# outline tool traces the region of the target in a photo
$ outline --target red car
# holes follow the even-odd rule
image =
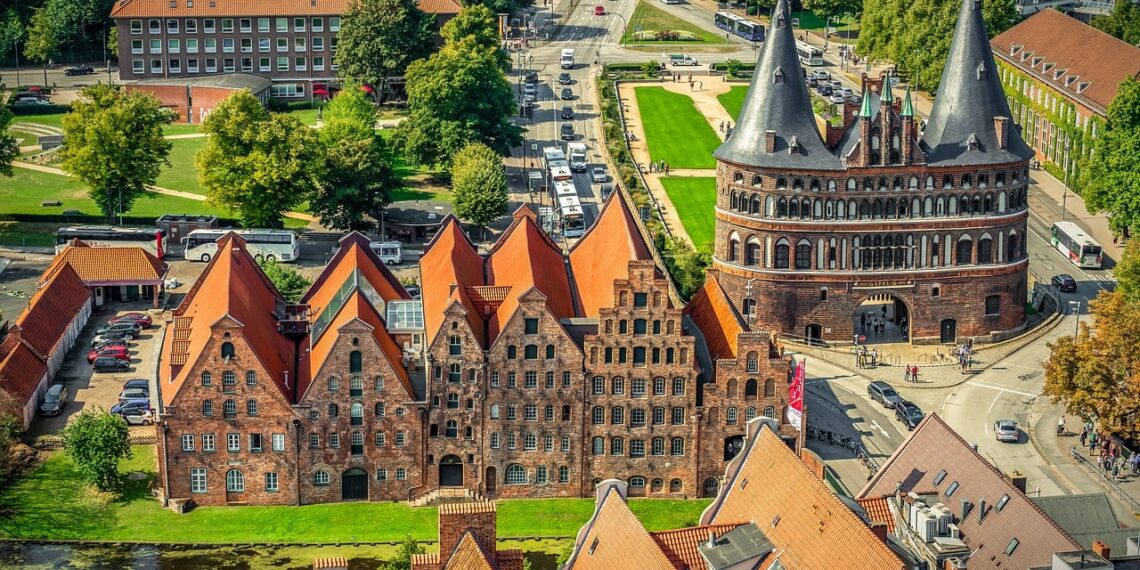
[[[134,312],[130,313],[127,313],[113,317],[109,321],[110,324],[121,322],[133,322],[138,324],[142,328],[149,328],[152,324],[152,319],[150,315],[138,312]]]
[[[97,357],[111,357],[130,361],[130,356],[129,351],[125,345],[110,345],[90,350],[87,356],[89,363],[93,362]]]

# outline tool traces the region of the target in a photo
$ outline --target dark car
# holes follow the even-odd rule
[[[122,322],[110,323],[100,328],[96,332],[97,335],[105,335],[109,333],[114,333],[121,332],[134,338],[140,334],[142,326],[137,323],[128,321],[120,321]]]
[[[822,96],[828,97],[832,94],[833,90],[830,86],[821,84],[817,89],[818,93]]]
[[[577,137],[572,124],[568,123],[563,123],[561,127],[560,136],[561,140],[576,140]]]
[[[108,345],[103,347],[92,349],[87,356],[88,362],[91,363],[97,358],[102,357],[110,357],[128,360],[130,359],[130,354],[128,348],[124,345]]]
[[[150,383],[147,379],[143,379],[131,379],[124,383],[123,388],[124,390],[141,388],[146,389],[149,391]]]
[[[80,64],[72,67],[65,70],[65,75],[68,76],[82,75],[93,74],[95,71],[93,67],[89,65],[84,64]]]
[[[563,88],[561,92],[560,96],[562,100],[570,100],[574,99],[574,94],[570,88]]]
[[[129,312],[114,317],[109,320],[109,323],[128,322],[133,322],[138,324],[142,328],[149,328],[153,323],[152,317],[147,314],[139,312]]]
[[[529,83],[537,83],[539,79],[538,72],[532,71],[527,73],[525,77],[525,81]]]
[[[54,384],[48,389],[40,406],[40,413],[45,416],[59,416],[66,405],[68,393],[67,388],[61,384]]]
[[[133,399],[131,400],[121,401],[113,406],[109,411],[113,414],[117,414],[121,415],[124,411],[131,411],[132,408],[137,409],[150,409],[150,403],[148,399]]]
[[[561,111],[561,118],[564,120],[573,120],[575,115],[572,106],[564,106]]]
[[[46,101],[50,98],[41,91],[26,90],[18,92],[11,96],[11,101],[16,102],[23,100]]]
[[[895,413],[896,419],[900,421],[907,426],[908,430],[914,430],[924,417],[924,412],[918,406],[911,402],[904,400],[895,405]]]
[[[569,85],[573,83],[570,73],[564,72],[559,75],[558,80],[559,84],[564,85]]]
[[[1077,286],[1075,279],[1071,276],[1067,274],[1059,274],[1052,277],[1051,281],[1052,285],[1057,287],[1060,292],[1076,292]]]
[[[93,369],[95,373],[112,372],[124,372],[129,370],[130,364],[128,360],[112,357],[99,357],[94,360],[92,364]]]

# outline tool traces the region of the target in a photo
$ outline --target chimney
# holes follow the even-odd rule
[[[983,521],[985,516],[987,512],[987,504],[985,500],[981,499],[978,504],[979,510],[979,525]]]
[[[888,528],[885,522],[874,522],[870,525],[870,529],[880,541],[886,543],[887,541]]]
[[[1007,117],[994,117],[994,124],[998,147],[1004,149],[1008,147],[1009,125],[1010,119]]]
[[[772,153],[775,151],[776,133],[774,130],[769,130],[765,132],[765,153]]]
[[[712,531],[709,531],[708,536],[708,547],[712,548],[716,546],[716,533]]]
[[[1098,539],[1093,542],[1092,547],[1093,552],[1100,556],[1106,560],[1110,560],[1110,547],[1103,541]]]

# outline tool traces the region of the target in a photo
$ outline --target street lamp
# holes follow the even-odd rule
[[[629,26],[628,20],[621,14],[616,12],[612,12],[611,14],[621,19],[623,23],[623,26],[619,35],[619,40],[618,44],[621,45],[624,43],[624,33]]]
[[[1080,300],[1073,300],[1069,302],[1070,308],[1072,309],[1072,313],[1076,318],[1074,329],[1074,337],[1076,337],[1079,333],[1080,316],[1081,304]]]
[[[1067,133],[1064,142],[1064,159],[1063,188],[1062,211],[1062,222],[1067,218],[1067,196],[1069,172],[1069,163],[1070,141],[1069,136]]]
[[[16,87],[19,88],[21,84],[20,74],[19,55],[18,45],[19,39],[14,37],[13,41],[13,45],[15,57],[17,83]]]
[[[828,46],[828,41],[830,33],[830,23],[833,18],[838,22],[837,18],[833,16],[828,16],[825,21],[824,36],[825,41],[824,42],[823,50],[826,51]]]

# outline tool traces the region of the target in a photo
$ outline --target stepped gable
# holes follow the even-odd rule
[[[171,368],[196,361],[211,338],[212,327],[220,320],[227,318],[242,326],[242,335],[287,400],[292,401],[291,390],[285,383],[284,371],[293,370],[295,352],[294,343],[278,332],[273,316],[285,302],[284,298],[264,274],[246,248],[244,238],[228,232],[218,242],[217,252],[174,313],[174,325],[163,346],[164,359],[172,365],[160,367],[162,376],[174,373],[173,377],[159,378],[167,382],[162,391],[164,403],[171,406],[190,372],[191,366],[180,367],[176,372]]]
[[[519,304],[518,299],[533,287],[545,295],[547,308],[556,319],[564,319],[576,316],[566,264],[561,250],[536,223],[536,217],[531,209],[525,205],[516,210],[512,224],[501,236],[486,257],[485,270],[487,284],[497,288],[506,287],[510,288],[488,319],[488,331],[487,346],[493,344],[502,328],[514,313]]]
[[[980,0],[963,0],[947,60],[941,78],[940,87],[920,142],[929,166],[1000,164],[1030,160],[1034,154],[1013,127],[1007,129],[1007,144],[1001,149],[994,119],[998,117],[1012,118],[993,57],[983,18]]]
[[[653,260],[649,246],[639,228],[624,193],[616,190],[607,198],[594,224],[568,253],[575,289],[581,310],[581,315],[588,318],[596,318],[602,309],[614,306],[613,281],[628,279],[630,260]]]
[[[425,342],[430,345],[434,340],[444,320],[445,311],[454,303],[458,303],[465,311],[471,330],[482,346],[486,346],[483,321],[467,293],[467,287],[481,287],[486,285],[483,272],[483,262],[475,247],[461,227],[458,219],[449,214],[442,222],[440,229],[427,246],[419,264],[422,285],[421,296],[424,304]]]
[[[704,337],[710,356],[714,359],[727,359],[736,358],[737,336],[745,330],[745,324],[737,313],[721,286],[716,272],[710,272],[703,286],[693,297],[684,311],[694,322]]]
[[[779,0],[773,12],[768,34],[760,53],[752,80],[731,137],[713,153],[717,159],[745,166],[792,169],[842,170],[842,164],[835,155],[826,148],[818,130],[795,44],[788,0]],[[766,136],[770,131],[775,133],[774,147],[766,146]]]

